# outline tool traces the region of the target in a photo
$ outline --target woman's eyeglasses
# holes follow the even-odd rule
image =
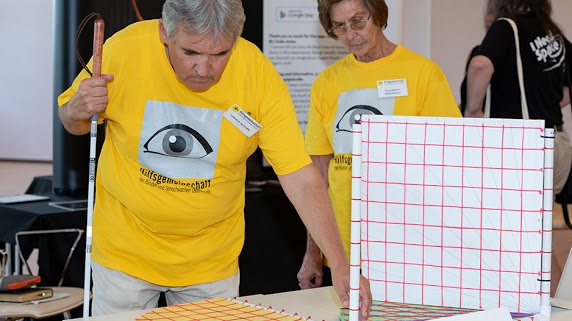
[[[364,29],[367,24],[368,21],[371,16],[371,12],[370,12],[367,18],[349,22],[349,24],[347,25],[343,23],[340,23],[334,26],[330,29],[329,28],[328,33],[338,36],[342,36],[346,33],[348,28],[350,28],[353,30],[360,30]]]

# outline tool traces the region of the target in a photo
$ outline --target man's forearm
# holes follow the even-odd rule
[[[58,111],[60,119],[66,130],[70,133],[74,135],[82,135],[90,132],[90,126],[91,128],[90,120],[73,120],[70,115],[68,108],[74,108],[70,105],[70,101],[60,107]]]

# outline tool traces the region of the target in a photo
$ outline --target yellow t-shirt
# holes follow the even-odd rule
[[[105,267],[118,270],[152,283],[167,286],[185,286],[220,280],[231,276],[238,271],[238,259],[244,240],[244,209],[246,161],[259,145],[278,175],[290,174],[310,163],[287,87],[268,59],[252,43],[239,38],[220,81],[205,92],[195,93],[179,81],[168,61],[159,35],[158,20],[149,20],[131,25],[107,39],[103,51],[102,74],[113,74],[115,78],[109,85],[109,102],[105,111],[99,114],[100,120],[106,120],[106,136],[98,162],[93,227],[93,259]],[[222,115],[233,106],[238,106],[263,127],[250,139]],[[60,105],[68,102],[77,90],[80,81],[89,76],[85,71],[76,78],[71,87],[58,97]]]
[[[329,193],[336,216],[340,232],[346,251],[349,256],[350,233],[351,173],[351,152],[352,145],[351,130],[355,114],[375,114],[462,117],[457,106],[446,78],[437,64],[399,45],[392,54],[376,61],[367,63],[360,62],[351,54],[334,63],[319,74],[312,86],[308,122],[305,134],[305,144],[310,155],[334,155],[328,169]],[[378,90],[378,82],[382,80],[396,80],[407,87],[407,95],[404,95],[403,87],[397,87],[400,97],[382,96]]]

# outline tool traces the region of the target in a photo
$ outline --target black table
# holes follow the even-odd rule
[[[85,229],[86,223],[86,210],[72,211],[65,210],[50,205],[49,202],[68,200],[67,198],[63,198],[53,195],[46,195],[52,198],[48,201],[38,201],[25,203],[7,204],[0,204],[0,241],[14,243],[15,241],[15,234],[20,231],[37,230],[47,230],[67,228],[81,228]]]
[[[304,255],[306,238],[306,230],[302,222],[280,186],[276,184],[268,184],[247,189],[245,210],[246,232],[244,248],[239,258],[241,276],[240,295],[261,294],[268,294],[299,289],[296,276]],[[0,205],[0,241],[15,244],[14,234],[19,231],[60,229],[65,228],[86,228],[86,210],[68,211],[51,206],[48,202],[78,199],[60,196],[48,192],[40,194],[49,196],[52,200],[8,205]],[[39,251],[38,262],[43,283],[47,285],[57,284],[62,267],[60,263],[65,261],[71,242],[63,241],[62,237],[73,237],[73,235],[61,235],[56,237],[52,236],[48,239],[42,239],[35,244]],[[83,287],[85,252],[85,234],[74,252],[63,286]],[[46,185],[44,177],[36,180],[34,184]]]
[[[22,231],[66,229],[64,228],[78,228],[85,229],[86,223],[86,210],[68,211],[52,206],[49,202],[74,200],[73,198],[65,197],[43,192],[44,196],[49,196],[51,200],[24,203],[8,204],[0,204],[0,241],[15,245],[15,233]],[[42,279],[41,285],[57,285],[74,236],[61,234],[53,235],[27,237],[22,249],[23,253],[28,253],[34,248],[39,248],[38,262]],[[72,257],[63,286],[83,287],[83,269],[85,257],[85,237],[82,237]],[[16,254],[12,249],[12,264]]]

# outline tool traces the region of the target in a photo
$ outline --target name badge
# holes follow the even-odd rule
[[[250,138],[263,127],[236,104],[232,105],[223,115],[226,119],[245,135]]]
[[[384,98],[404,96],[408,96],[408,93],[406,79],[396,79],[392,80],[378,80],[377,83],[378,95],[380,98]]]

